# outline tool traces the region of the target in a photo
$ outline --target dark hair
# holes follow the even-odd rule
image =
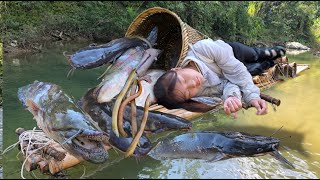
[[[188,99],[184,100],[178,99],[174,91],[177,80],[177,74],[174,70],[170,70],[161,76],[159,78],[155,84],[153,90],[158,104],[163,106],[169,109],[176,109],[181,108],[185,109],[189,111],[198,112],[206,112],[214,108],[214,107],[195,101]]]
[[[181,108],[181,103],[184,103],[182,102],[178,102],[178,100],[176,99],[174,94],[173,91],[175,88],[176,83],[177,79],[177,74],[175,71],[171,70],[168,71],[161,76],[159,78],[155,84],[153,89],[155,97],[156,97],[157,101],[157,103],[164,106],[169,109]]]

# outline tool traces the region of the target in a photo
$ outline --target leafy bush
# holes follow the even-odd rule
[[[274,41],[278,42],[295,41],[307,42],[312,43],[316,42],[316,38],[320,39],[318,31],[319,27],[320,1],[77,1],[26,1],[2,1],[0,4],[0,9],[2,13],[0,20],[0,28],[1,36],[5,45],[13,40],[17,40],[20,46],[25,46],[31,43],[39,41],[45,37],[50,37],[53,32],[62,32],[73,40],[79,37],[107,41],[123,36],[131,22],[138,14],[147,9],[153,7],[161,7],[166,8],[174,12],[181,17],[182,20],[194,28],[211,37],[219,37],[233,41],[239,41],[250,45],[257,41]]]

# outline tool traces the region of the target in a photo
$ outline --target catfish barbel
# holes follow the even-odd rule
[[[38,127],[44,131],[46,135],[57,142],[70,153],[75,156],[94,163],[102,163],[109,159],[108,153],[104,147],[104,143],[108,142],[109,136],[100,129],[89,116],[85,114],[61,88],[53,83],[34,81],[33,83],[19,88],[18,91],[18,98],[22,103],[33,115],[37,123]]]

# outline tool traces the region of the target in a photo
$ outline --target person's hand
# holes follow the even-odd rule
[[[236,112],[240,110],[242,108],[242,104],[240,100],[240,99],[236,98],[238,97],[231,97],[233,96],[229,97],[225,100],[224,105],[224,110],[227,115],[233,114],[233,116],[236,120],[237,117],[237,113]]]
[[[266,101],[262,99],[254,99],[250,101],[250,104],[257,109],[257,113],[255,114],[259,115],[263,115],[267,114],[267,111],[268,107]]]

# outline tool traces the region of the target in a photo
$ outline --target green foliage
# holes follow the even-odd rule
[[[26,46],[30,43],[39,41],[43,37],[50,37],[51,33],[62,32],[72,39],[83,36],[82,37],[106,41],[121,37],[123,36],[131,22],[138,14],[147,9],[153,7],[161,7],[166,8],[176,13],[181,19],[192,27],[213,38],[219,37],[233,41],[239,41],[250,45],[257,41],[283,42],[290,41],[298,41],[302,43],[315,43],[320,41],[319,30],[320,3],[316,1],[70,1],[2,1],[0,4],[0,9],[2,13],[0,20],[0,27],[1,35],[4,43],[8,43],[13,40],[17,40],[20,46]]]
[[[3,103],[2,98],[3,100],[2,96],[3,92],[2,94],[3,84],[3,45],[0,41],[0,106],[2,106],[2,101]]]

